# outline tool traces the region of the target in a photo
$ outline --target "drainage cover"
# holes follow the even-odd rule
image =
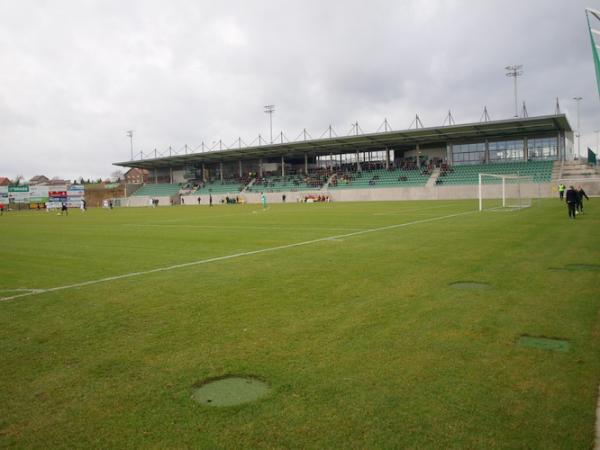
[[[195,388],[192,397],[196,402],[209,406],[230,406],[242,404],[256,400],[266,395],[271,390],[268,384],[255,378],[247,377],[232,376],[230,377],[210,380],[203,383]]]
[[[526,347],[533,348],[544,350],[551,350],[556,351],[565,352],[569,351],[570,346],[568,341],[554,338],[539,337],[527,336],[521,336],[518,341],[518,345]]]
[[[457,289],[472,290],[484,290],[491,289],[490,284],[484,282],[462,281],[457,281],[459,282],[450,283],[450,286]]]

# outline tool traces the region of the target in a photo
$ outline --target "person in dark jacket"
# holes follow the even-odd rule
[[[573,186],[569,186],[565,196],[568,209],[569,218],[576,219],[576,207],[578,199],[578,194],[576,190],[575,190]]]
[[[583,199],[585,196],[585,199],[589,200],[589,198],[581,186],[578,186],[577,193],[577,200],[576,211],[580,213],[583,213]]]

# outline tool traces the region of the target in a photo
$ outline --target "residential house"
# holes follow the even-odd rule
[[[131,184],[140,184],[147,183],[149,178],[149,173],[147,170],[138,168],[133,168],[129,170],[124,174],[126,183]]]
[[[29,184],[32,185],[45,185],[49,183],[50,179],[47,177],[43,175],[36,175],[29,180]]]

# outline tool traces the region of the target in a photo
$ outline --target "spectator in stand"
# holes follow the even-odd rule
[[[586,194],[581,185],[579,185],[577,191],[577,202],[576,211],[581,214],[583,213],[583,198],[587,199],[589,202],[589,198]]]
[[[575,190],[573,186],[569,186],[569,188],[566,192],[566,201],[568,209],[569,218],[576,219],[576,207],[577,203],[578,195],[577,191]]]

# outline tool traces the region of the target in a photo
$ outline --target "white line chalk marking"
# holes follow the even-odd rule
[[[339,235],[325,237],[296,243],[288,244],[256,250],[205,259],[143,271],[135,272],[92,280],[68,285],[45,289],[39,289],[35,291],[19,294],[8,297],[0,297],[0,302],[8,301],[24,297],[82,287],[150,274],[168,271],[236,258],[287,249],[309,245],[316,243],[351,237],[365,234],[389,230],[425,223],[437,221],[475,213],[478,211],[468,211],[465,212],[419,220],[404,223],[357,231]]]
[[[228,226],[212,225],[190,224],[123,224],[123,226],[134,227],[173,227],[192,228],[215,229],[255,230],[287,230],[294,231],[292,230],[305,231],[361,231],[361,228],[335,227],[297,227],[275,226]]]

